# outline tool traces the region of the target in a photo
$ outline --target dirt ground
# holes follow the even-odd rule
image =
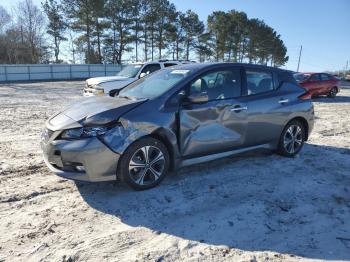
[[[0,84],[0,261],[253,261],[272,261],[341,260],[350,261],[350,89],[343,89],[335,99],[319,98],[314,100],[317,119],[309,141],[298,156],[292,159],[284,158],[269,152],[247,154],[190,167],[169,175],[159,187],[148,191],[136,192],[119,183],[76,183],[58,177],[50,173],[43,162],[39,145],[40,133],[46,119],[53,113],[68,104],[81,98],[83,82],[43,82],[39,83]]]

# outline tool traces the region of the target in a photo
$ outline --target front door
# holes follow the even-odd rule
[[[244,146],[247,126],[247,109],[246,104],[241,102],[241,71],[240,67],[224,67],[224,68],[210,71],[203,74],[192,81],[187,88],[187,95],[206,94],[209,102],[192,104],[188,103],[181,106],[179,114],[180,130],[179,134],[180,142],[180,149],[183,157],[187,158],[228,151]]]
[[[328,94],[331,89],[332,89],[333,85],[332,80],[329,75],[325,74],[321,74],[321,80],[322,90],[321,94],[324,95]]]

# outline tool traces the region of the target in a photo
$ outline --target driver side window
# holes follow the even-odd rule
[[[190,95],[197,95],[201,94],[208,95],[208,100],[218,100],[222,99],[235,98],[241,96],[241,76],[239,68],[232,68],[232,69],[213,71],[204,74],[193,81],[190,85],[190,89],[189,91]]]

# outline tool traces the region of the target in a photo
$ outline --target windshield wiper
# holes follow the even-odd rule
[[[129,96],[124,95],[120,95],[117,97],[121,98],[125,98],[129,100],[133,100],[133,98]]]

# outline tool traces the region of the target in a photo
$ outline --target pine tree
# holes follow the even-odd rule
[[[60,62],[59,58],[61,41],[67,41],[67,39],[64,35],[65,31],[66,31],[67,25],[64,21],[63,13],[63,9],[61,5],[59,4],[54,0],[46,0],[42,5],[43,8],[48,18],[47,33],[51,36],[53,37],[54,47],[55,62],[58,63]]]
[[[124,52],[126,52],[133,50],[129,45],[133,40],[131,33],[133,22],[133,16],[134,12],[133,7],[133,0],[107,0],[106,7],[106,16],[109,21],[112,32],[112,39],[109,40],[112,44],[113,54],[113,63],[122,64],[122,57]]]
[[[190,50],[198,41],[198,37],[202,34],[204,30],[204,26],[203,22],[200,21],[198,15],[191,10],[187,10],[187,12],[186,13],[181,15],[180,18],[180,23],[183,29],[184,33],[185,42],[186,54],[186,60],[189,60]]]

